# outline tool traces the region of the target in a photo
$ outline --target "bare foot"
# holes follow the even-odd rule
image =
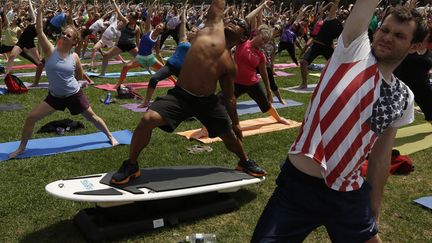
[[[286,119],[281,117],[279,121],[278,119],[278,122],[286,125],[291,125],[291,122],[290,121]]]
[[[288,103],[283,99],[279,99],[279,101],[280,103],[285,105],[286,104]]]
[[[110,137],[109,139],[110,143],[113,147],[119,145],[119,143],[114,137]]]
[[[147,108],[150,104],[150,102],[144,102],[139,105],[138,104],[138,108]]]
[[[208,137],[208,133],[207,129],[203,128],[202,128],[198,131],[197,131],[190,135],[190,139],[191,138],[199,139],[204,137]]]
[[[17,149],[17,150],[9,154],[8,158],[11,159],[15,158],[20,155],[24,153],[24,149]]]

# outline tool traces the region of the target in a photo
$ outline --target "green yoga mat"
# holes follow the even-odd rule
[[[432,147],[432,124],[428,123],[418,125],[410,126],[399,129],[397,133],[394,148],[395,149],[399,150],[402,154],[406,155],[414,153]]]

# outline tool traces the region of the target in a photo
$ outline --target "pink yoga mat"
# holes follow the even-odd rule
[[[16,65],[11,67],[12,70],[27,69],[37,68],[36,67],[34,64],[25,64],[23,65]]]
[[[294,76],[296,74],[289,73],[282,71],[275,71],[275,76],[280,77]],[[258,76],[259,77],[260,77],[259,73]]]
[[[21,65],[15,65],[10,68],[13,70],[30,69],[36,68],[37,67],[33,64],[25,64]],[[116,64],[120,64],[123,62],[119,61],[109,61],[108,64],[111,65]],[[101,62],[95,62],[95,66],[99,66],[103,63]],[[85,63],[81,65],[83,66],[87,66],[90,64]]]
[[[298,66],[294,63],[277,63],[279,64],[274,64],[274,68],[277,69],[282,69],[296,67]]]
[[[148,82],[144,82],[140,83],[126,83],[123,85],[130,87],[134,89],[146,89],[148,86]],[[114,89],[115,85],[116,84],[105,84],[101,85],[95,85],[94,87],[96,88],[105,90],[110,91],[117,91]],[[163,88],[166,87],[174,87],[174,83],[171,81],[168,80],[158,81],[157,87]]]

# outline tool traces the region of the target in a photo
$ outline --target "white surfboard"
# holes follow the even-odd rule
[[[175,167],[165,167],[141,169],[141,177],[132,180],[125,185],[116,185],[110,184],[111,177],[113,172],[85,176],[60,180],[48,184],[45,188],[48,193],[56,197],[73,201],[92,202],[98,203],[99,205],[122,204],[138,201],[156,200],[161,199],[179,197],[210,192],[235,192],[244,186],[261,182],[265,180],[265,177],[259,178],[253,177],[243,172],[221,167],[203,166],[179,166]]]

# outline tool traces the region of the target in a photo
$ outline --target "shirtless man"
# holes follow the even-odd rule
[[[140,176],[140,171],[137,161],[140,152],[148,145],[153,129],[158,127],[167,132],[172,132],[184,120],[193,116],[202,122],[209,132],[209,137],[219,136],[223,141],[226,147],[240,159],[236,169],[244,171],[251,175],[259,177],[266,175],[266,172],[246,156],[241,142],[242,136],[236,111],[236,99],[234,95],[234,80],[236,68],[229,50],[238,43],[245,33],[245,24],[239,20],[233,21],[224,26],[223,15],[226,0],[213,0],[207,16],[205,28],[198,32],[196,42],[190,48],[186,57],[175,88],[169,90],[167,95],[156,99],[144,115],[134,132],[130,148],[129,157],[112,177],[111,182],[115,184],[125,184],[132,178]],[[215,94],[218,79],[223,93],[226,109],[218,102],[218,98]]]

